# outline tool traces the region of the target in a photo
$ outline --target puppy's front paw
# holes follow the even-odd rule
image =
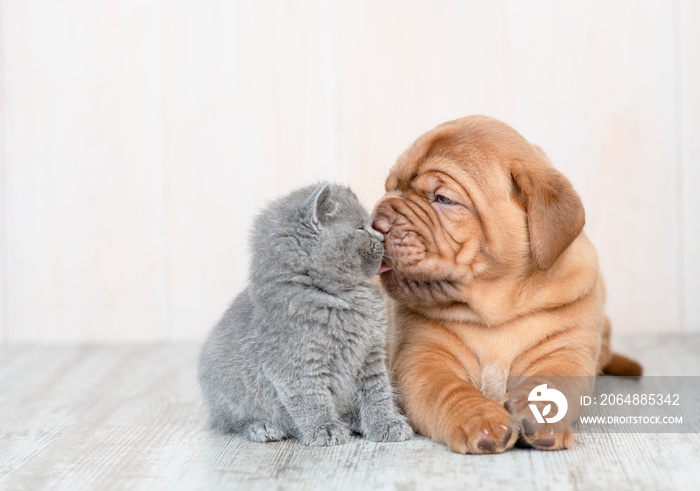
[[[493,401],[489,401],[472,409],[465,419],[455,415],[448,431],[447,442],[448,447],[454,452],[459,453],[479,454],[500,453],[514,445],[518,435],[509,424],[508,413],[503,407]]]
[[[398,418],[374,424],[371,428],[364,432],[364,437],[369,440],[379,442],[398,442],[410,439],[413,435],[413,430],[404,417],[398,417]]]
[[[541,450],[562,450],[570,447],[574,440],[574,436],[570,422],[566,418],[554,423],[538,423],[529,405],[526,393],[519,391],[512,394],[504,405],[510,414],[513,425],[517,427],[520,435],[517,446],[531,447]],[[534,402],[541,415],[545,412],[546,402]]]
[[[518,442],[518,446],[529,446],[541,450],[561,450],[569,448],[574,440],[574,435],[570,423],[565,420],[560,421],[556,423],[548,423],[540,424],[534,419],[526,418],[521,421],[521,436]]]
[[[351,433],[348,427],[342,423],[334,422],[329,422],[317,426],[311,430],[308,434],[303,436],[301,443],[306,445],[315,446],[320,446],[339,445],[347,443],[350,439]]]

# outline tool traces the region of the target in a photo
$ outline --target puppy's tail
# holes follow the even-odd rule
[[[603,373],[607,375],[640,377],[643,372],[642,366],[637,362],[620,354],[613,353],[609,362],[603,369]]]

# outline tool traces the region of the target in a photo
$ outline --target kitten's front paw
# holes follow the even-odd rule
[[[379,442],[398,442],[410,439],[414,434],[412,429],[405,419],[401,417],[402,418],[382,422],[374,425],[364,433],[364,437],[369,440]]]
[[[315,446],[341,445],[346,443],[350,440],[351,434],[349,429],[345,424],[334,422],[329,422],[316,427],[308,434],[303,436],[301,443],[306,445]]]
[[[287,437],[286,432],[278,425],[273,423],[260,421],[257,421],[250,424],[247,429],[246,432],[247,437],[252,441],[263,443],[271,441],[276,441],[284,439]]]

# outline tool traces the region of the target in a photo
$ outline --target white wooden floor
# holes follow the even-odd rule
[[[466,456],[451,454],[445,447],[418,436],[408,443],[378,444],[358,439],[347,445],[328,448],[307,448],[290,441],[266,444],[252,443],[233,436],[217,434],[207,428],[195,375],[195,361],[199,347],[190,345],[112,347],[0,347],[0,490],[67,489],[148,489],[395,489],[399,490],[450,489],[608,489],[695,489],[700,479],[700,434],[579,434],[573,448],[559,453],[517,449],[500,455]],[[616,340],[616,348],[641,360],[650,375],[700,375],[700,336],[686,337],[635,336]]]

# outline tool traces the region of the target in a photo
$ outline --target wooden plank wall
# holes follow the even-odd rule
[[[440,122],[477,112],[503,119],[544,148],[581,194],[587,210],[587,232],[597,246],[608,287],[609,312],[617,331],[700,332],[700,67],[699,6],[695,0],[496,1],[288,1],[42,0],[1,0],[2,58],[0,76],[0,339],[9,342],[104,342],[200,340],[246,280],[248,226],[255,211],[274,196],[314,180],[331,179],[350,184],[369,208],[381,194],[388,168],[414,138]]]
[[[4,125],[5,119],[4,96],[4,76],[3,78],[5,44],[3,35],[4,29],[3,13],[5,13],[0,2],[0,344],[7,338],[7,317],[6,306],[7,296],[6,285],[7,277],[5,271],[6,258],[5,247],[6,242],[5,211],[6,192],[5,175],[5,130]]]
[[[678,150],[681,161],[681,171],[679,191],[681,198],[680,211],[682,219],[682,239],[680,243],[683,253],[682,267],[683,279],[681,286],[683,294],[683,326],[688,331],[700,331],[700,32],[698,32],[698,22],[700,18],[700,2],[693,0],[681,0],[679,16],[680,22],[677,45],[680,53],[678,66],[679,118],[681,130],[678,136]]]

